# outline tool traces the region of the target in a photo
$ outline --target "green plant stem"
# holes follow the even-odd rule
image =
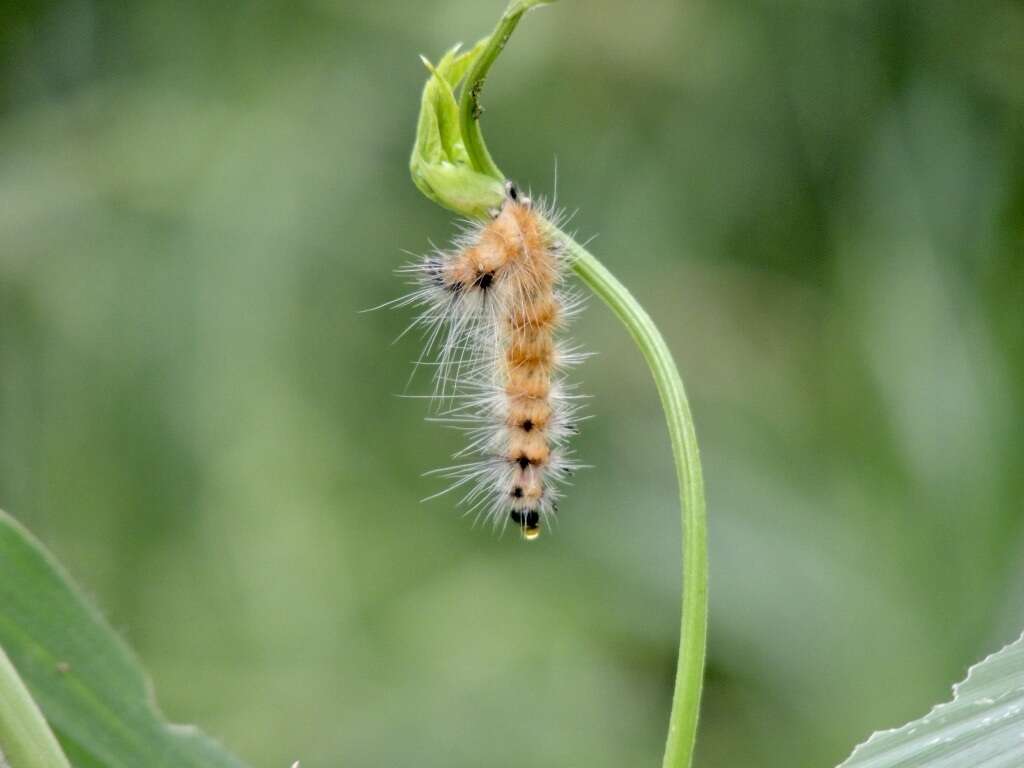
[[[571,257],[574,270],[581,280],[605,302],[624,325],[641,351],[653,375],[665,413],[679,486],[683,535],[682,554],[682,592],[680,644],[663,768],[690,768],[695,747],[705,663],[708,613],[708,593],[707,520],[702,473],[695,429],[681,377],[663,337],[650,317],[622,283],[579,243],[556,228],[552,235],[563,241]],[[470,161],[476,170],[503,181],[505,177],[492,159],[483,138],[479,119],[482,112],[479,100],[487,74],[526,10],[544,0],[513,0],[466,78],[460,97],[460,128]]]
[[[653,375],[665,414],[679,486],[683,532],[680,646],[663,768],[687,768],[691,766],[696,738],[705,662],[708,608],[708,590],[707,520],[702,472],[695,428],[682,380],[666,343],[651,318],[623,284],[585,248],[563,233],[559,233],[571,256],[574,271],[610,308],[627,329],[643,355]]]
[[[476,170],[501,181],[505,178],[493,160],[484,141],[479,121],[483,111],[479,98],[488,73],[492,65],[503,50],[511,35],[529,6],[521,2],[512,2],[499,21],[485,48],[467,74],[459,105],[460,131],[469,157]]]
[[[3,649],[0,647],[0,765],[4,768],[71,768],[55,737]]]

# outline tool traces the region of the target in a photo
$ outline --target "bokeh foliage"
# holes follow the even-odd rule
[[[424,402],[400,399],[418,343],[410,337],[391,345],[410,318],[402,313],[357,313],[402,291],[391,269],[452,226],[409,182],[407,165],[424,73],[418,58],[487,34],[503,2],[113,2],[7,3],[0,27],[0,503],[44,538],[145,660],[170,719],[195,721],[252,764],[477,766],[655,765],[662,745],[676,647],[678,520],[667,440],[652,386],[635,350],[599,304],[577,322],[578,338],[599,355],[579,371],[594,414],[577,446],[597,470],[579,475],[554,535],[530,548],[462,522],[445,500],[417,502],[438,487],[419,473],[444,462],[460,438],[422,422]],[[610,0],[566,0],[527,19],[487,86],[487,141],[503,169],[539,192],[551,192],[557,155],[561,202],[579,212],[573,223],[659,320],[687,379],[702,441],[712,526],[712,633],[699,765],[819,766],[837,764],[869,731],[920,716],[976,658],[1016,636],[1024,622],[1024,385],[1024,10],[1017,2],[647,2],[626,12]]]

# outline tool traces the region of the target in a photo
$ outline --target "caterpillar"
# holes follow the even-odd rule
[[[559,489],[578,467],[567,447],[567,439],[578,431],[580,398],[565,381],[565,370],[586,357],[557,339],[556,335],[583,306],[580,296],[563,285],[567,258],[546,222],[558,219],[556,212],[537,206],[508,181],[505,201],[486,224],[468,223],[449,251],[436,251],[404,269],[413,276],[414,290],[397,304],[418,306],[421,311],[410,327],[422,327],[426,338],[424,356],[416,363],[436,365],[434,395],[444,410],[432,419],[467,431],[469,444],[454,457],[462,463],[432,471],[452,483],[430,499],[457,489],[464,492],[459,504],[502,527],[511,521],[528,541],[536,539],[558,510]],[[437,355],[432,364],[424,358]]]

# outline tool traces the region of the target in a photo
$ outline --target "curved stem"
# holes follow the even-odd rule
[[[71,768],[56,739],[4,651],[0,647],[0,767],[8,768]]]
[[[480,126],[480,120],[483,110],[479,99],[489,70],[502,51],[525,12],[535,3],[525,3],[520,0],[511,3],[499,21],[495,30],[468,73],[460,97],[459,109],[460,131],[471,163],[476,170],[503,182],[505,177],[495,163],[485,144]]]
[[[707,526],[703,481],[695,429],[681,378],[667,345],[651,318],[626,288],[586,249],[560,230],[555,230],[553,235],[564,242],[571,257],[574,271],[611,309],[628,330],[644,357],[653,375],[665,413],[679,486],[683,535],[682,556],[682,594],[680,644],[663,768],[690,768],[694,752],[704,672],[708,615],[707,583],[708,579]],[[484,142],[479,122],[481,111],[479,99],[487,74],[525,11],[546,0],[513,0],[467,77],[460,98],[460,128],[470,161],[476,170],[504,181],[504,176],[494,162]]]
[[[707,521],[702,472],[694,424],[682,380],[666,343],[651,318],[623,284],[582,246],[563,233],[558,233],[571,255],[574,271],[611,309],[627,329],[642,353],[653,375],[665,413],[679,486],[683,532],[680,646],[663,768],[690,768],[695,745],[704,672],[708,614],[708,591]]]

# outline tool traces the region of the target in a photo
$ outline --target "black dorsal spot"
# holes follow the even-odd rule
[[[529,432],[533,429],[533,423],[531,419],[527,419],[522,422],[521,427],[524,431]]]
[[[511,495],[515,498],[522,498],[524,494],[522,487],[516,486],[513,490]]]
[[[535,510],[529,510],[523,519],[525,527],[529,529],[536,528],[539,524],[539,513]]]
[[[521,455],[517,460],[520,468],[524,470],[530,465],[530,461],[525,455]]]
[[[510,519],[514,522],[518,524],[522,524],[523,519],[520,511],[514,509],[510,511]]]
[[[494,279],[494,272],[487,272],[479,275],[474,282],[474,286],[486,291],[492,284]]]
[[[516,185],[510,181],[506,183],[506,189],[509,199],[516,203],[519,199],[519,193]]]

